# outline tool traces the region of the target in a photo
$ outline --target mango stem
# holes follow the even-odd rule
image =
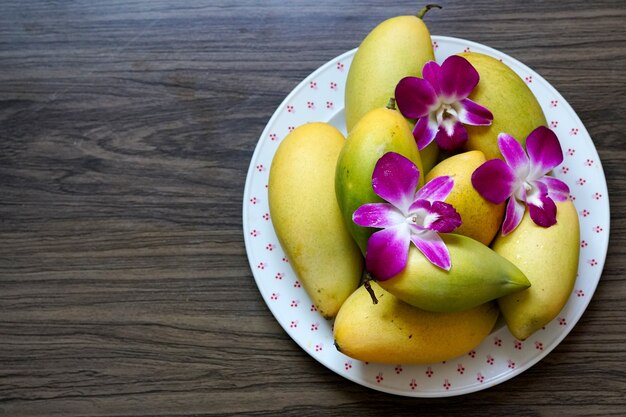
[[[371,289],[370,281],[368,278],[363,284],[365,288],[368,292],[372,299],[373,304],[378,304],[378,301],[372,288]]]
[[[396,102],[395,98],[391,97],[388,102],[386,106],[387,109],[392,110],[396,110]]]
[[[424,15],[430,10],[434,8],[441,9],[443,7],[437,4],[428,4],[419,11],[416,16],[420,19],[424,20],[423,19]]]

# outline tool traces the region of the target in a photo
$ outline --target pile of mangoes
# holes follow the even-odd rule
[[[549,228],[536,225],[526,213],[518,227],[506,236],[499,234],[504,215],[504,204],[494,204],[484,199],[472,186],[471,176],[475,169],[487,160],[502,157],[497,144],[498,133],[505,132],[522,142],[533,129],[547,124],[540,105],[524,81],[504,63],[488,56],[471,52],[461,53],[479,73],[480,81],[469,97],[489,109],[494,117],[491,126],[467,126],[468,140],[463,149],[454,153],[440,152],[435,142],[419,151],[412,133],[415,121],[406,118],[389,103],[398,82],[405,76],[421,77],[424,63],[435,59],[430,34],[420,14],[416,16],[399,16],[384,21],[371,31],[360,45],[348,72],[345,96],[347,137],[328,123],[308,123],[294,129],[280,144],[272,162],[268,187],[271,218],[278,238],[298,278],[323,316],[335,319],[334,334],[336,347],[346,355],[363,361],[410,364],[442,361],[465,353],[477,346],[492,330],[500,313],[514,337],[523,341],[554,318],[566,303],[573,288],[578,268],[579,240],[578,216],[572,201],[557,202],[557,223]],[[376,163],[386,152],[395,152],[411,160],[421,172],[419,186],[437,176],[446,175],[454,178],[454,188],[446,199],[460,214],[463,225],[452,233],[442,235],[450,254],[452,268],[448,271],[434,266],[411,244],[407,266],[396,276],[384,281],[373,280],[363,266],[368,239],[376,229],[358,226],[352,220],[353,212],[363,204],[383,201],[372,191],[372,174]]]

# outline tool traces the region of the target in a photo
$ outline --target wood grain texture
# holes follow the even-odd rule
[[[283,416],[410,415],[623,416],[626,409],[626,144],[624,115],[626,111],[626,3],[619,1],[448,1],[426,18],[433,34],[466,38],[492,46],[526,63],[553,84],[575,109],[596,143],[608,181],[612,217],[609,251],[601,282],[587,311],[571,334],[541,362],[514,379],[485,391],[449,399],[409,399],[372,391],[341,378],[312,359],[283,332],[259,295],[246,259],[241,220],[243,188],[248,165],[259,136],[276,107],[297,83],[326,61],[358,45],[363,36],[381,20],[420,8],[415,2],[329,1],[312,2],[192,0],[184,2],[157,0],[98,2],[79,0],[66,2],[6,0],[0,3],[0,416],[200,415]]]

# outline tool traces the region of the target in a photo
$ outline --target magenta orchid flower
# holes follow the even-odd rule
[[[387,280],[403,270],[407,263],[410,241],[424,254],[429,261],[441,268],[449,271],[451,264],[448,250],[438,233],[449,233],[461,224],[461,217],[450,204],[443,202],[453,188],[454,182],[452,177],[443,176],[433,179],[416,192],[420,173],[415,164],[402,155],[389,151],[378,160],[372,175],[372,186],[375,193],[388,203],[373,203],[362,205],[353,213],[353,220],[357,225],[384,229],[376,232],[369,238],[366,253],[366,268],[377,280]]]
[[[502,235],[506,235],[515,229],[521,221],[527,204],[531,219],[540,226],[548,227],[556,223],[556,208],[555,201],[565,201],[569,195],[569,187],[562,181],[546,174],[563,161],[563,153],[556,134],[546,127],[542,126],[530,133],[526,140],[527,154],[521,145],[512,136],[502,133],[498,136],[498,145],[505,160],[497,159],[489,160],[475,170],[471,179],[474,187],[484,198],[496,204],[502,203],[509,198],[502,227]]]
[[[423,79],[411,76],[403,78],[395,88],[395,97],[398,108],[406,118],[418,119],[413,132],[414,136],[420,151],[434,140],[440,148],[446,150],[454,150],[459,148],[468,140],[468,134],[463,124],[472,125],[490,125],[493,120],[493,115],[488,109],[467,98],[479,81],[479,75],[475,68],[463,57],[454,55],[447,58],[440,67],[435,61],[427,62],[422,69]]]

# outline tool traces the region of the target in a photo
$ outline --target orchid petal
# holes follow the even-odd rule
[[[424,66],[422,70],[422,77],[430,83],[434,90],[437,95],[441,94],[440,93],[439,78],[440,72],[440,68],[439,64],[434,61],[428,61]]]
[[[502,235],[504,236],[508,234],[512,231],[518,226],[522,219],[525,211],[525,205],[521,202],[514,198],[510,198],[507,204],[506,208],[506,212],[502,227]]]
[[[467,98],[471,92],[478,83],[480,78],[478,73],[474,67],[464,58],[453,54],[442,63],[439,78],[439,84],[443,101],[448,104]]]
[[[400,80],[395,89],[395,98],[398,108],[403,115],[408,118],[420,118],[425,116],[430,112],[432,107],[435,107],[438,102],[438,97],[435,91],[429,82],[420,78],[409,76]]]
[[[543,227],[549,227],[556,224],[556,212],[557,210],[556,205],[552,199],[546,194],[542,194],[531,200],[527,201],[530,216],[534,223]]]
[[[526,140],[526,145],[532,168],[531,178],[535,179],[544,175],[563,161],[563,153],[558,139],[555,133],[545,126],[540,126],[530,133]]]
[[[450,176],[440,176],[434,178],[417,191],[415,196],[415,200],[426,200],[430,202],[439,201],[444,201],[452,190],[454,186],[454,179]],[[413,211],[413,204],[409,210],[409,211]]]
[[[477,126],[480,125],[491,125],[493,118],[493,114],[485,107],[469,99],[465,98],[454,104],[453,107],[457,114],[459,121],[465,124]]]
[[[390,204],[386,203],[371,203],[360,206],[354,213],[352,217],[355,224],[365,227],[386,228],[399,224],[405,221],[405,217],[394,207]]]
[[[484,163],[473,172],[471,179],[472,184],[481,196],[493,203],[498,204],[503,202],[515,192],[516,178],[512,169],[503,161],[499,159],[492,159]]]
[[[430,212],[426,217],[424,221],[424,225],[427,229],[441,233],[449,233],[451,232],[462,224],[461,218],[459,214],[452,205],[441,201],[436,201],[432,203]]]
[[[431,113],[428,115],[420,118],[417,122],[413,131],[413,135],[416,141],[419,150],[423,149],[433,141],[438,131],[439,127],[437,122],[435,113]]]
[[[405,223],[385,229],[372,234],[368,241],[366,256],[366,269],[378,280],[386,280],[394,276],[400,272],[405,268],[408,257],[408,248],[410,244],[410,230],[407,224]]]
[[[570,191],[566,183],[559,179],[552,177],[548,176],[544,176],[538,181],[546,185],[548,190],[548,196],[553,200],[562,202],[568,199]]]
[[[448,151],[452,151],[457,149],[464,145],[468,138],[467,132],[463,125],[455,117],[447,117],[442,121],[435,139],[440,148]]]
[[[449,253],[447,248],[441,237],[436,232],[430,231],[425,231],[425,232],[411,236],[411,240],[422,254],[433,264],[445,270],[450,270],[451,264]]]
[[[372,175],[372,188],[376,194],[396,207],[404,214],[408,213],[408,209],[414,199],[415,192],[418,185],[420,175],[419,170],[415,164],[407,158],[395,152],[387,152],[377,162]]]
[[[497,140],[499,148],[506,162],[514,172],[517,178],[522,180],[527,177],[530,169],[528,157],[521,144],[513,137],[505,133],[499,133]]]

